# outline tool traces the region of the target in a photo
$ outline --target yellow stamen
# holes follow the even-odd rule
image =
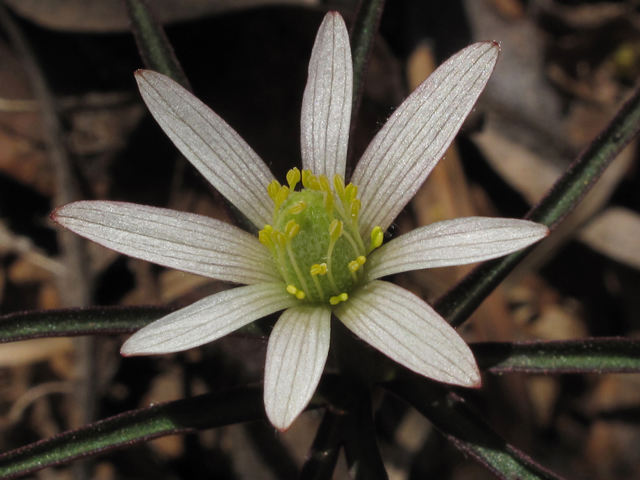
[[[371,233],[371,244],[368,250],[368,254],[369,253],[382,245],[384,239],[384,235],[380,226],[376,226]]]
[[[311,170],[302,170],[301,175],[302,183],[304,188],[306,189],[310,188],[309,183],[309,179],[312,175],[312,174]]]
[[[271,199],[275,201],[276,196],[279,191],[281,187],[280,183],[276,180],[274,180],[268,185],[267,190],[269,195]]]
[[[295,220],[291,220],[286,224],[285,229],[285,234],[291,239],[295,237],[298,233],[300,229],[300,225],[295,222]]]
[[[301,300],[305,298],[305,293],[302,291],[298,289],[293,285],[289,284],[286,288],[287,292],[291,294],[296,296],[297,298]]]
[[[336,305],[341,302],[345,302],[348,298],[348,294],[344,292],[340,294],[330,298],[330,304],[335,306]]]
[[[350,183],[349,185],[345,187],[344,197],[345,199],[345,203],[347,204],[351,204],[351,203],[357,196],[358,191],[358,187]]]
[[[326,262],[321,264],[315,264],[311,266],[310,270],[310,274],[313,276],[319,275],[323,275],[327,274],[328,268],[327,270],[327,266]]]
[[[325,175],[320,175],[318,178],[319,183],[321,191],[330,193],[331,191],[330,183],[328,179]]]
[[[335,174],[334,177],[333,182],[335,191],[339,198],[342,198],[344,195],[345,186],[343,177],[339,174]]]
[[[351,202],[350,207],[350,213],[352,220],[352,221],[356,221],[358,217],[361,207],[361,202],[360,200],[356,198]]]
[[[306,202],[302,201],[298,201],[300,202],[297,202],[289,208],[289,212],[293,214],[298,214],[302,212],[307,206]]]
[[[286,176],[287,181],[289,185],[290,190],[293,191],[300,180],[301,176],[300,171],[296,168],[294,167],[293,169],[289,170],[289,171]]]
[[[281,186],[275,197],[274,201],[275,203],[276,209],[278,209],[287,198],[290,192],[289,187],[285,186]]]

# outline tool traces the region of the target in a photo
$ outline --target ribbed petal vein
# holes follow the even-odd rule
[[[371,280],[401,272],[422,269],[472,263],[502,256],[524,248],[536,242],[548,234],[548,229],[544,226],[530,221],[498,218],[468,217],[439,222],[416,229],[389,242],[371,254],[367,262],[367,278]]]
[[[309,75],[303,98],[301,121],[301,140],[303,168],[312,170],[316,175],[324,174],[331,180],[336,173],[344,175],[345,170],[352,102],[352,86],[353,78],[351,52],[348,34],[342,17],[337,12],[331,12],[326,15],[317,35],[309,66]]]
[[[52,217],[56,222],[82,236],[120,253],[172,268],[225,281],[244,284],[282,281],[269,252],[255,237],[229,224],[203,216],[170,210],[121,202],[101,201],[83,201],[69,204],[55,210]]]
[[[405,100],[389,119],[367,149],[355,170],[351,181],[360,187],[362,207],[360,221],[361,235],[366,235],[377,225],[386,230],[422,184],[427,176],[445,152],[482,91],[492,72],[500,49],[495,43],[475,43],[459,52],[443,64]]]
[[[406,290],[393,284],[377,280],[368,284],[350,296],[348,301],[339,305],[334,311],[337,317],[354,333],[380,351],[402,365],[418,373],[435,380],[456,385],[475,387],[480,385],[479,371],[470,349],[454,329],[427,304],[419,298]]]
[[[270,221],[273,204],[267,193],[267,186],[274,178],[267,166],[236,132],[223,120],[203,103],[177,83],[162,74],[146,70],[139,70],[135,75],[143,98],[154,118],[182,153],[218,191],[222,194],[258,227],[261,228]]]
[[[243,326],[267,315],[292,306],[297,303],[296,298],[286,292],[284,284],[263,284],[239,287],[212,295],[167,316],[141,329],[126,341],[121,350],[122,354],[127,356],[136,355],[159,354],[182,351],[202,345],[222,337]]]
[[[264,402],[267,414],[272,424],[280,430],[285,430],[304,409],[313,395],[323,372],[329,350],[331,309],[324,306],[299,305],[285,311],[276,324],[269,338],[265,370]]]

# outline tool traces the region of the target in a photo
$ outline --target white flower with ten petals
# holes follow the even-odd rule
[[[379,278],[404,271],[476,262],[505,255],[534,243],[548,233],[546,227],[528,221],[472,217],[440,222],[420,228],[382,245],[383,233],[413,196],[444,153],[482,91],[494,67],[499,49],[495,43],[478,43],[465,48],[442,65],[394,112],[363,155],[348,186],[344,182],[352,93],[352,63],[348,35],[341,16],[329,12],[320,27],[312,53],[301,115],[302,172],[295,168],[288,173],[286,187],[277,182],[266,165],[228,124],[192,95],[166,76],[146,70],[136,74],[144,101],[161,127],[190,162],[260,230],[259,238],[226,223],[198,215],[145,206],[106,201],[78,202],[60,207],[51,215],[56,222],[87,238],[119,252],[165,266],[221,280],[246,285],[212,295],[156,321],[133,335],[121,348],[124,355],[162,354],[190,349],[219,338],[263,316],[284,310],[269,337],[265,370],[264,393],[266,412],[273,425],[284,431],[304,409],[317,387],[328,355],[332,312],[355,334],[403,366],[435,380],[468,387],[480,386],[480,374],[470,349],[453,328],[419,297]]]

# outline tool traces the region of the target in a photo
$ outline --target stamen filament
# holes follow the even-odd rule
[[[307,284],[303,276],[295,258],[295,255],[291,247],[291,243],[289,240],[286,244],[287,252],[292,266],[296,274],[304,292],[306,296],[313,300],[313,297],[308,293],[310,292]]]

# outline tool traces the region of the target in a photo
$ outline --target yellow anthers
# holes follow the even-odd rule
[[[309,183],[309,178],[313,175],[311,171],[312,170],[302,170],[301,175],[301,176],[303,187],[307,189],[310,188]]]
[[[356,262],[360,265],[364,265],[365,264],[367,259],[366,258],[365,256],[361,255],[356,258]]]
[[[303,188],[319,191],[320,189],[320,184],[318,178],[309,170],[303,170],[301,175],[302,177]]]
[[[289,185],[290,190],[293,191],[300,180],[301,176],[300,172],[295,166],[293,169],[289,170],[286,176],[287,181]]]
[[[331,223],[329,228],[330,240],[332,242],[334,242],[338,240],[342,234],[343,230],[343,222],[336,219],[334,219]]]
[[[336,305],[341,302],[348,300],[348,294],[344,292],[336,296],[331,297],[330,300],[330,304],[335,306]]]
[[[315,264],[311,266],[310,270],[310,274],[313,276],[320,275],[326,275],[328,270],[326,262],[321,264]]]
[[[352,218],[353,219],[357,219],[361,208],[361,202],[360,200],[356,198],[351,202],[350,207],[350,214]]]
[[[301,200],[297,202],[290,207],[288,211],[293,214],[298,214],[302,212],[307,206],[306,202],[305,202]]]
[[[344,194],[345,188],[344,180],[342,176],[339,174],[335,174],[333,179],[334,189],[338,197],[342,198]]]
[[[380,226],[377,226],[372,230],[371,235],[371,244],[369,248],[370,251],[374,250],[382,245],[384,239],[384,235]]]
[[[271,232],[267,231],[266,228],[264,229],[259,231],[259,241],[264,245],[268,247],[272,247],[273,246],[273,242],[270,235]]]
[[[288,293],[289,293],[295,296],[300,300],[304,299],[306,295],[305,294],[302,290],[297,289],[294,285],[287,285],[286,289]]]
[[[273,231],[270,236],[273,243],[277,246],[281,248],[285,248],[287,243],[287,239],[285,235],[282,233],[278,231]]]
[[[357,272],[361,265],[355,260],[350,262],[349,261],[348,268],[349,270],[354,273]]]
[[[291,220],[286,224],[285,229],[285,235],[287,236],[291,239],[295,237],[298,233],[300,230],[300,225],[295,222],[295,220]]]
[[[356,199],[358,191],[358,187],[351,183],[345,187],[344,194],[345,203],[347,204],[351,204],[351,202],[355,199]]]
[[[287,198],[288,197],[290,192],[289,187],[285,186],[281,186],[275,196],[274,200],[276,208],[277,210]]]
[[[271,199],[275,201],[277,195],[280,190],[281,186],[279,182],[276,180],[274,180],[268,185],[267,190],[268,194]]]
[[[328,213],[328,214],[332,216],[335,206],[335,201],[332,193],[330,191],[328,192],[323,192],[324,194],[324,205],[325,209]]]
[[[331,188],[329,180],[325,175],[319,175],[318,179],[320,186],[320,190],[324,192],[331,193]]]

